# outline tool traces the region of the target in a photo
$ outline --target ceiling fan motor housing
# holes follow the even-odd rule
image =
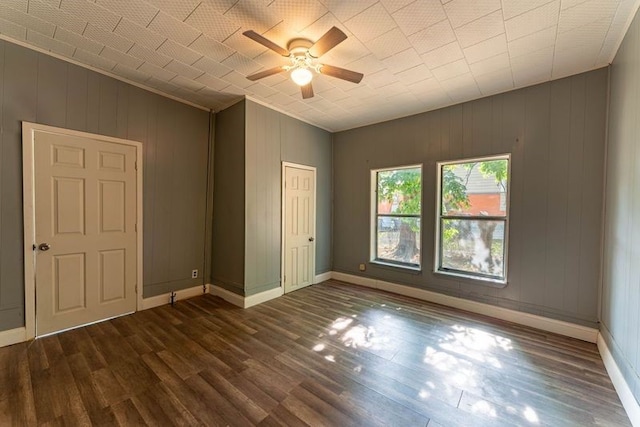
[[[307,39],[301,38],[292,39],[288,44],[287,48],[291,53],[292,55],[297,56],[306,56],[307,53],[310,47],[313,46],[313,42]]]

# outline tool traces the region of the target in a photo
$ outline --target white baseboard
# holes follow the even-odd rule
[[[244,298],[244,308],[248,308],[276,298],[282,296],[284,292],[282,287],[279,287],[269,290],[253,295]]]
[[[597,340],[597,346],[608,374],[620,399],[633,426],[640,426],[640,406],[636,400],[629,386],[625,380],[602,335],[599,332]]]
[[[216,285],[209,285],[209,292],[213,295],[218,296],[232,304],[242,308],[248,308],[262,303],[281,296],[283,295],[283,288],[279,287],[256,294],[246,297],[241,296]]]
[[[317,284],[323,282],[332,278],[332,273],[334,273],[330,271],[328,272],[322,273],[315,276],[313,283],[313,284]]]
[[[242,296],[227,290],[219,286],[215,285],[209,285],[209,293],[215,296],[217,296],[234,305],[239,307],[244,308],[244,297]]]
[[[553,319],[478,302],[403,285],[337,272],[333,272],[331,278],[351,283],[382,290],[431,302],[515,323],[575,338],[596,344],[598,333],[597,329]]]
[[[0,332],[0,347],[3,347],[27,341],[27,334],[26,327],[21,327],[13,329]]]
[[[171,300],[171,292],[143,299],[142,304],[142,310],[144,310],[156,307],[167,304],[170,304]],[[199,285],[194,287],[189,288],[175,291],[176,296],[174,301],[177,301],[201,295],[204,293],[208,293],[209,285],[205,285],[206,287],[206,292],[203,292],[203,285]]]

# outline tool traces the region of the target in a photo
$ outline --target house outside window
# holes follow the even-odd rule
[[[371,258],[371,262],[419,270],[421,265],[422,166],[418,165],[375,170],[371,171],[372,197]]]
[[[435,272],[505,284],[507,280],[510,156],[507,154],[498,156],[437,163],[438,179],[436,226]]]

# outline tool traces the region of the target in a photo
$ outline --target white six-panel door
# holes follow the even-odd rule
[[[284,293],[290,292],[312,284],[315,274],[315,170],[313,169],[285,165],[283,174],[285,182],[284,191]]]
[[[137,258],[136,220],[137,216],[136,147],[83,137],[45,132],[34,132],[34,179],[35,245],[36,335],[41,335],[135,311],[136,307]]]

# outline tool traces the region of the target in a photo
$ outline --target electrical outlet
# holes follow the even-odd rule
[[[366,264],[362,263],[360,264],[359,265],[359,270],[361,271],[365,271],[366,269]]]
[[[191,277],[195,279],[196,278],[198,278],[198,271],[199,270],[196,269],[192,270]]]

